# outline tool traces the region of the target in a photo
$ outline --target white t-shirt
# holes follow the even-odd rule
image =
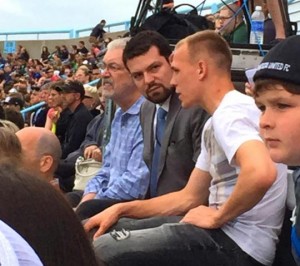
[[[234,157],[239,147],[244,143],[251,140],[263,141],[259,135],[258,127],[260,112],[256,106],[252,98],[236,91],[230,91],[225,96],[217,109],[209,120],[207,121],[202,134],[202,148],[197,162],[196,167],[202,170],[209,172],[212,177],[209,200],[209,205],[218,208],[223,205],[234,189],[240,169],[234,161]],[[283,219],[287,189],[287,167],[281,164],[277,166],[278,175],[277,179],[260,202],[250,210],[244,213],[232,221],[223,226],[222,230],[239,245],[242,250],[264,265],[271,265],[274,259],[276,243],[278,239]]]

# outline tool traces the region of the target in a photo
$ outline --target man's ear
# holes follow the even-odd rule
[[[207,62],[202,60],[200,61],[199,61],[197,65],[198,77],[199,80],[203,80],[206,77],[207,73]]]
[[[53,157],[50,155],[43,155],[40,160],[40,172],[44,173],[48,172],[51,168],[53,164]]]

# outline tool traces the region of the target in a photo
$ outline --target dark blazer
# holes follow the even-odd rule
[[[200,108],[196,107],[185,109],[181,107],[181,103],[176,93],[174,92],[170,99],[169,110],[167,117],[164,136],[162,143],[160,158],[160,163],[158,171],[158,180],[157,195],[162,195],[171,192],[180,190],[185,186],[194,167],[200,152],[201,140],[201,135],[203,127],[208,117],[207,113]],[[155,116],[156,108],[155,104],[146,100],[141,108],[141,123],[144,141],[144,149],[143,154],[144,160],[150,170],[151,168],[154,146],[154,138],[153,121]]]

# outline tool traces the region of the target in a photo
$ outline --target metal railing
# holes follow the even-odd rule
[[[38,31],[30,31],[8,32],[0,32],[0,40],[5,41],[9,41],[18,39],[19,40],[23,37],[27,36],[26,40],[28,40],[28,36],[30,36],[32,40],[51,39],[65,39],[69,38],[69,39],[88,36],[93,28],[94,27],[89,27],[91,28],[87,28],[76,30],[71,29],[65,30],[60,30]],[[121,22],[114,23],[110,24],[107,24],[104,29],[108,32],[113,32],[120,31],[129,30],[130,25],[130,21],[123,21]],[[44,38],[47,37],[49,38]]]
[[[32,35],[32,39],[36,40],[40,40],[45,38],[46,35],[54,35],[54,33],[57,39],[57,36],[60,36],[65,39],[68,38],[74,38],[74,30],[53,30],[51,31],[30,31],[10,32],[0,32],[0,36],[4,36],[4,38],[3,38],[5,41],[14,40],[19,37]]]
[[[46,102],[42,101],[44,102],[41,102],[26,108],[20,111],[20,113],[21,113],[24,120],[25,120],[26,114],[29,112],[33,111],[42,107],[46,105]]]

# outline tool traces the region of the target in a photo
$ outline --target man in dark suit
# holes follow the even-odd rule
[[[202,130],[208,116],[207,113],[198,107],[187,109],[182,108],[178,96],[170,84],[172,74],[172,70],[169,61],[169,57],[171,54],[171,49],[166,39],[156,32],[150,31],[143,31],[132,38],[127,44],[123,54],[123,60],[126,66],[130,71],[135,83],[140,91],[148,100],[142,105],[141,112],[141,122],[144,140],[144,149],[143,156],[145,161],[151,172],[151,176],[148,197],[153,197],[182,189],[186,184],[200,152],[201,136]],[[166,116],[161,141],[157,137],[158,133],[159,123],[157,119],[161,107],[164,111]],[[159,149],[157,152],[157,145],[159,145]]]

